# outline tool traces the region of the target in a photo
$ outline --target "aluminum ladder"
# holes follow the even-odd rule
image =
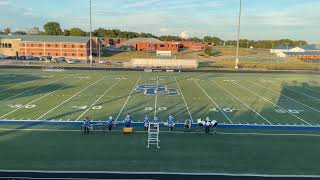
[[[150,145],[156,145],[158,149],[159,147],[160,149],[159,142],[160,142],[159,137],[160,129],[159,127],[159,123],[149,123],[148,130],[147,148],[150,148]]]

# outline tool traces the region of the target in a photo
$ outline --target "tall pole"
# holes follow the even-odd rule
[[[240,33],[241,21],[242,5],[242,0],[240,0],[240,6],[239,13],[238,28],[237,44],[236,60],[236,64],[235,68],[238,69],[239,59],[239,53],[240,37]]]
[[[90,53],[89,58],[91,66],[91,67],[93,66],[93,62],[92,49],[92,0],[90,0],[90,42],[89,40],[90,44]]]

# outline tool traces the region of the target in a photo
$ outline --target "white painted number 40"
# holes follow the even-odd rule
[[[84,110],[88,108],[88,106],[73,106],[73,108],[78,108],[76,109]],[[92,109],[94,110],[98,110],[102,109],[102,106],[93,106]]]
[[[280,114],[284,114],[288,113],[295,114],[299,114],[305,110],[290,110],[292,109],[287,110],[279,109],[275,109],[276,112]]]
[[[23,108],[30,109],[36,107],[36,105],[29,104],[27,105],[17,104],[15,105],[9,105],[9,107],[18,109],[19,108]]]
[[[232,112],[238,111],[238,109],[230,108],[222,108],[221,111],[228,113],[234,113]],[[212,112],[220,112],[220,110],[216,108],[213,108],[209,110]]]

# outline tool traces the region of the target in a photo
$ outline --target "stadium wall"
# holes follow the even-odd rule
[[[198,67],[198,62],[197,60],[177,59],[132,59],[130,63],[130,67],[137,68],[157,68],[176,69],[180,69],[178,68],[185,69],[194,69]]]

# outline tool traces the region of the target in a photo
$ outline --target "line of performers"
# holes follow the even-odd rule
[[[202,127],[204,127],[206,133],[210,133],[210,128],[213,127],[215,132],[215,128],[217,127],[218,123],[216,120],[212,120],[208,117],[207,116],[205,120],[199,119],[198,119],[197,123],[197,127],[198,129]],[[164,122],[164,126],[168,127],[170,131],[174,131],[173,130],[175,126],[174,117],[170,114],[168,117],[166,122]],[[132,127],[132,125],[133,119],[129,112],[124,118],[123,121],[125,127]],[[104,124],[108,129],[110,132],[112,129],[114,125],[115,127],[116,123],[115,121],[114,121],[112,116],[110,116]],[[91,124],[90,125],[91,121],[88,116],[84,121],[82,126],[84,127],[84,133],[89,133]],[[144,122],[144,131],[148,131],[150,120],[150,118],[146,115],[145,114],[143,124]],[[186,119],[184,124],[184,128],[189,129],[190,129],[192,124],[192,120],[190,119]],[[159,120],[157,116],[154,116],[153,123],[155,123],[154,128],[158,127],[157,125],[159,124]]]

